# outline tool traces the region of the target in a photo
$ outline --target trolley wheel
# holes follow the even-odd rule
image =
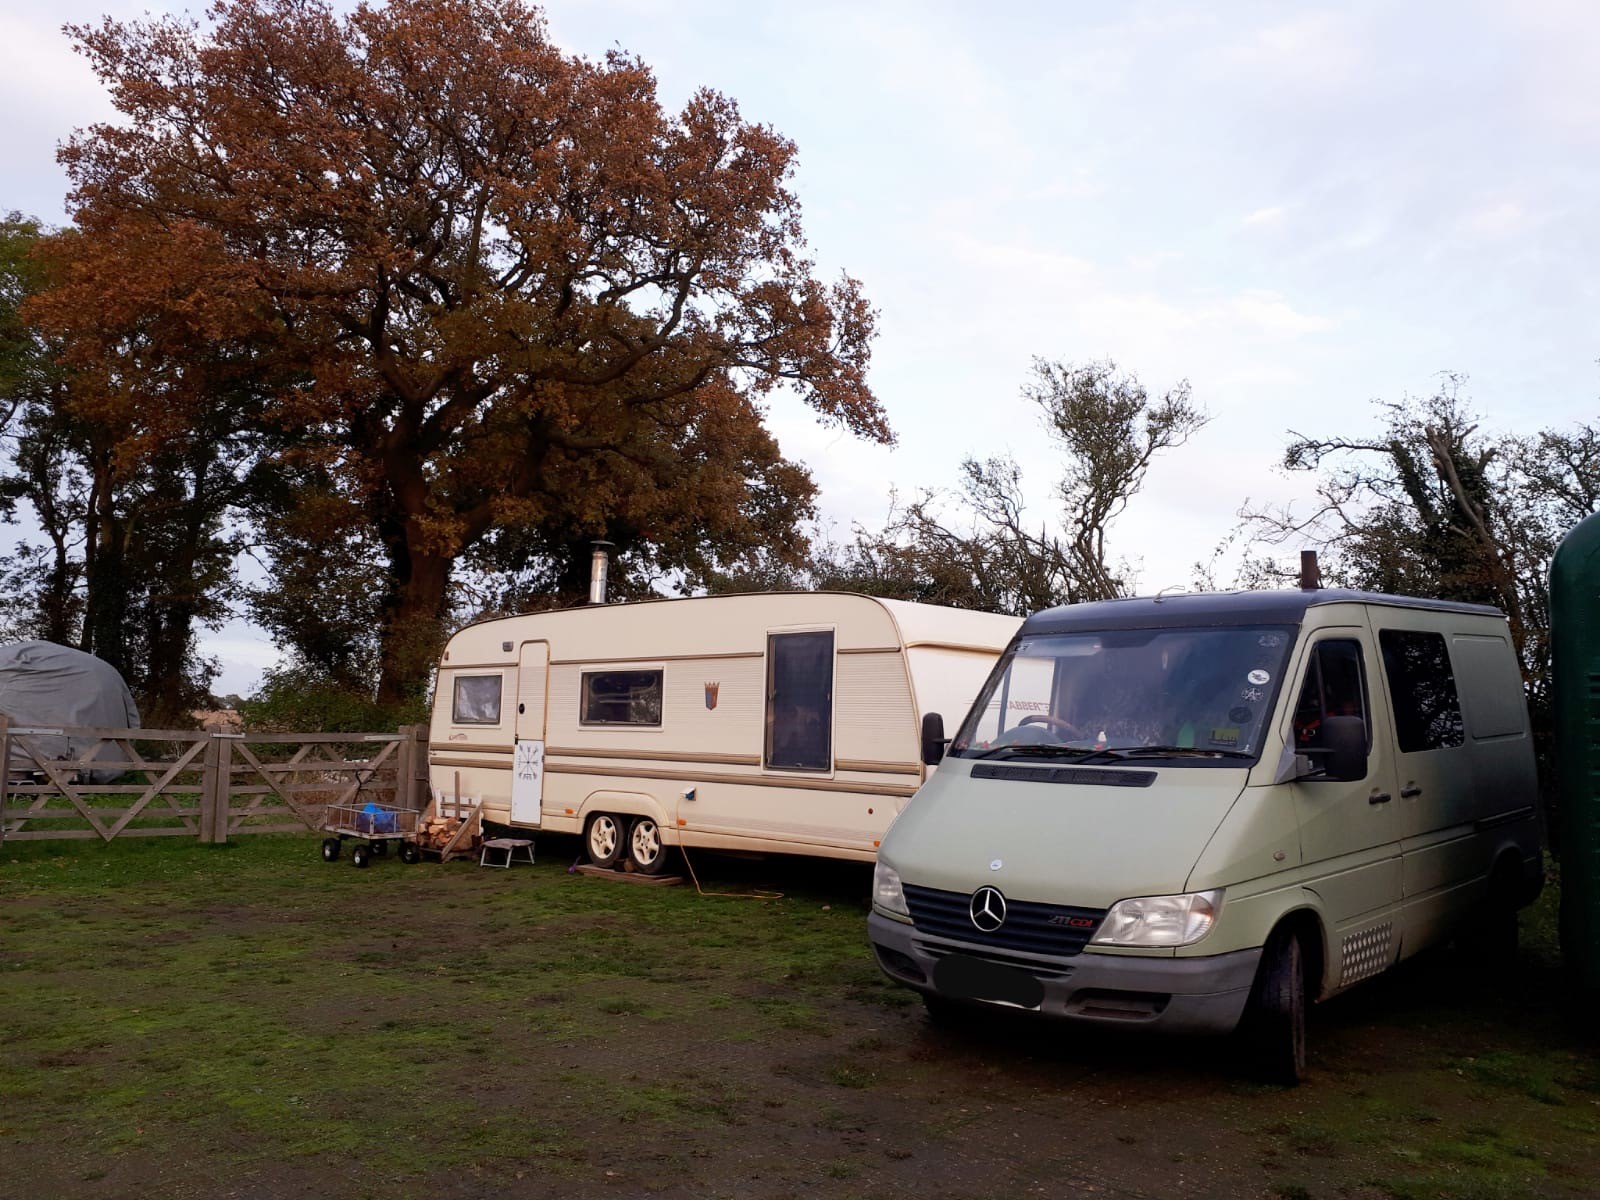
[[[366,868],[369,864],[371,852],[369,846],[359,845],[353,848],[351,855],[352,864],[358,868]]]
[[[408,865],[419,863],[421,856],[420,851],[416,844],[409,842],[403,842],[400,847],[399,856],[402,862]]]
[[[375,841],[371,843],[371,849],[376,856],[381,858],[386,856],[388,852],[388,841]]]
[[[341,840],[335,837],[328,837],[323,840],[321,847],[322,858],[326,862],[332,862],[338,859],[341,851]]]

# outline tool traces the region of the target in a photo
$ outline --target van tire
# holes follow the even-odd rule
[[[1266,1081],[1291,1086],[1303,1081],[1306,1066],[1305,1025],[1307,1003],[1303,948],[1299,933],[1293,930],[1280,930],[1273,935],[1265,948],[1240,1029],[1253,1071]]]
[[[625,848],[624,826],[620,818],[610,813],[595,813],[590,816],[585,828],[584,845],[591,861],[597,867],[608,869],[613,867],[623,855]]]
[[[652,817],[640,817],[633,822],[627,840],[628,856],[637,872],[646,875],[660,874],[665,868],[668,858],[668,847],[663,844],[658,824]]]

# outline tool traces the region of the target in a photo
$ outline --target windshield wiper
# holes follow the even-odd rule
[[[1110,747],[1093,753],[1111,755],[1121,758],[1152,757],[1190,757],[1223,758],[1254,760],[1255,755],[1235,750],[1164,745],[1146,746]]]
[[[987,758],[1008,753],[1024,756],[1033,755],[1046,757],[1069,756],[1080,758],[1098,755],[1105,752],[1087,748],[1045,743],[1026,743],[993,747],[975,753],[965,752],[962,757],[979,758]]]

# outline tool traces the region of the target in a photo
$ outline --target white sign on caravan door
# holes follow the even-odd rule
[[[511,822],[516,825],[539,826],[541,817],[545,745],[543,740],[517,740],[515,744],[514,768],[511,799]]]

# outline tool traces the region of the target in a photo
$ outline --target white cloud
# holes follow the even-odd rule
[[[98,24],[106,15],[121,19],[139,15],[146,5],[128,0],[64,0],[58,3],[0,7],[0,109],[14,118],[0,124],[0,161],[6,164],[6,191],[0,198],[0,211],[15,208],[54,224],[62,215],[67,178],[55,161],[57,147],[76,129],[118,117],[109,97],[85,58],[74,51],[72,39],[61,29],[64,23]]]
[[[1594,65],[1600,61],[1600,24],[1593,0],[1521,0],[1517,3],[1490,8],[1493,19],[1504,26],[1510,43],[1519,52],[1509,57],[1510,93],[1520,99],[1542,124],[1577,143],[1593,147],[1600,139],[1600,78]]]
[[[1521,204],[1513,200],[1503,200],[1484,205],[1466,214],[1458,223],[1458,227],[1462,232],[1475,237],[1493,239],[1508,237],[1524,232],[1529,222],[1529,215]]]
[[[1291,91],[1331,93],[1350,86],[1365,70],[1369,56],[1349,14],[1324,11],[1305,14],[1283,23],[1257,29],[1247,38],[1221,50],[1217,57],[1219,65],[1229,72],[1240,72]]]
[[[1236,323],[1270,337],[1296,338],[1332,329],[1334,321],[1329,318],[1296,310],[1286,298],[1270,290],[1259,289],[1247,291],[1229,298],[1215,315],[1216,323],[1220,326]]]
[[[1247,227],[1277,227],[1283,223],[1287,210],[1283,205],[1260,208],[1250,213],[1243,219],[1242,224]]]

